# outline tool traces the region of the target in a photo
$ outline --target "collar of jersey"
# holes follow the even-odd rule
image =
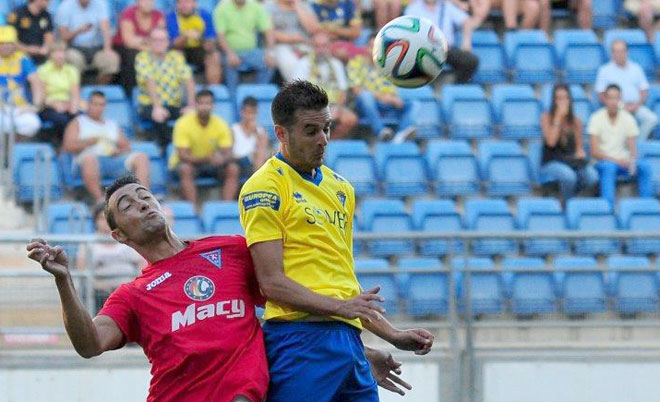
[[[315,169],[315,174],[313,177],[311,174],[301,171],[297,169],[288,161],[284,158],[281,152],[279,152],[275,155],[277,159],[282,161],[288,165],[300,175],[304,179],[318,186],[319,186],[323,178],[322,171],[320,167]]]

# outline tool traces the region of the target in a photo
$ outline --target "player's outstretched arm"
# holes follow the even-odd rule
[[[372,373],[379,386],[390,391],[401,395],[405,395],[404,388],[408,390],[412,390],[412,386],[398,376],[402,373],[400,362],[396,361],[390,353],[386,351],[375,349],[365,346],[364,349],[366,357],[370,361]]]
[[[116,324],[109,316],[99,316],[93,320],[77,294],[72,281],[68,266],[69,262],[66,254],[62,248],[58,246],[53,247],[42,239],[34,239],[27,245],[28,257],[40,263],[43,269],[54,276],[63,309],[63,320],[68,335],[77,353],[84,358],[89,358],[99,355],[105,351],[119,347],[123,340],[123,334]]]
[[[303,286],[287,277],[283,270],[283,244],[281,239],[256,243],[250,246],[250,251],[253,261],[259,285],[266,298],[315,315],[334,316],[339,316],[350,319],[359,318],[365,321],[378,320],[384,310],[375,302],[385,300],[377,294],[380,288],[374,288],[351,299],[341,300],[319,294]]]
[[[418,355],[425,355],[431,350],[434,340],[434,336],[428,331],[424,329],[411,329],[403,330],[395,328],[384,316],[379,319],[370,321],[362,320],[362,323],[365,328],[374,334],[390,343],[398,349],[402,350],[411,351]]]

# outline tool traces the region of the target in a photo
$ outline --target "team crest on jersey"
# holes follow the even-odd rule
[[[280,176],[284,176],[284,172],[282,168],[278,167],[276,170]]]
[[[208,278],[204,276],[195,276],[188,279],[184,285],[184,290],[187,296],[191,299],[197,301],[205,301],[209,299],[213,296],[215,289],[214,283]]]
[[[342,205],[343,206],[345,206],[346,199],[346,195],[343,191],[339,191],[335,194]]]
[[[333,173],[333,177],[336,178],[334,179],[340,182],[344,182],[347,180],[345,179],[341,176],[336,173]]]
[[[302,194],[298,192],[294,192],[293,195],[293,197],[297,203],[306,203],[307,201],[303,196]]]
[[[222,266],[221,249],[217,249],[212,251],[200,254],[201,258],[202,257],[214,265],[218,268],[221,268]]]

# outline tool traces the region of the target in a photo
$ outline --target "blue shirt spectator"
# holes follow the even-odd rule
[[[103,46],[104,42],[101,26],[102,21],[109,21],[109,13],[107,4],[105,0],[64,0],[57,9],[55,21],[57,28],[64,27],[71,33],[76,32],[75,36],[70,40],[70,45],[75,47],[92,48],[97,48]]]
[[[213,25],[213,20],[211,14],[205,10],[201,9],[197,9],[195,13],[189,16],[180,15],[173,11],[166,15],[166,24],[170,39],[173,40],[181,35],[182,31],[191,30],[198,30],[202,32],[200,40],[195,41],[187,40],[185,47],[200,47],[202,40],[215,40],[215,31]]]
[[[337,25],[341,27],[346,27],[353,24],[361,23],[359,14],[356,11],[355,4],[350,0],[328,0],[326,1],[313,2],[312,7],[322,25]]]

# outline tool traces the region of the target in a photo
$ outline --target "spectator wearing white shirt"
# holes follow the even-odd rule
[[[462,30],[464,44],[471,43],[473,25],[470,21],[470,16],[464,11],[459,8],[449,0],[415,0],[407,6],[404,13],[406,15],[426,18],[430,18],[438,26],[445,36],[449,47],[447,54],[446,63],[451,66],[454,72],[456,82],[460,83],[464,83],[469,81],[476,71],[479,61],[478,57],[469,51],[467,44],[462,48],[455,47],[455,31]]]
[[[233,142],[232,151],[233,156],[236,160],[241,170],[241,177],[248,177],[262,166],[268,157],[267,150],[269,141],[267,133],[265,129],[257,124],[257,101],[254,97],[248,96],[242,101],[240,113],[241,120],[232,125]]]
[[[628,59],[627,46],[625,42],[621,40],[615,40],[611,46],[612,60],[599,68],[596,80],[595,89],[599,96],[600,103],[605,103],[606,98],[605,93],[606,88],[612,84],[616,84],[621,90],[621,96],[625,109],[634,115],[639,124],[640,140],[646,140],[657,124],[659,119],[652,110],[645,106],[648,94],[649,84],[644,72],[637,62]]]

